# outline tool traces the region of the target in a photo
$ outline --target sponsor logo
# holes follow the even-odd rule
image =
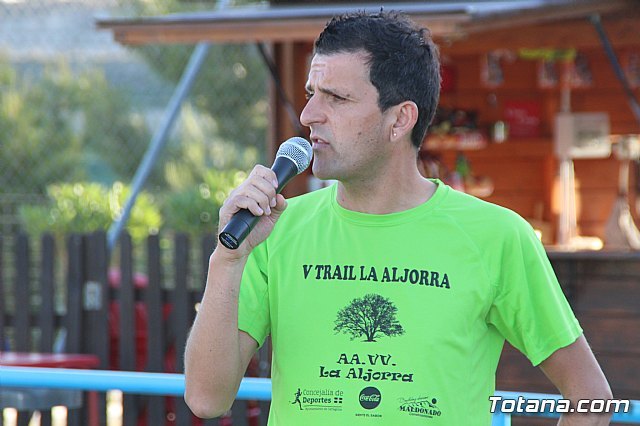
[[[297,388],[294,393],[291,405],[297,406],[299,411],[311,410],[332,411],[342,411],[344,392],[338,389],[309,389]]]
[[[443,414],[436,404],[437,404],[437,399],[428,397],[415,397],[411,398],[400,398],[400,403],[398,407],[399,411],[414,416],[418,416],[428,418],[440,417]]]
[[[364,408],[368,410],[374,409],[380,404],[381,400],[381,393],[377,388],[373,387],[366,387],[361,391],[359,395],[359,399],[360,405]]]

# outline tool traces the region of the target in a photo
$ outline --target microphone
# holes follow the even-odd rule
[[[306,139],[299,137],[292,137],[281,144],[276,154],[275,160],[271,168],[275,172],[278,182],[278,186],[275,192],[280,193],[284,187],[293,177],[302,172],[309,166],[313,155],[312,149],[310,144]],[[237,249],[258,222],[261,216],[255,216],[247,209],[242,209],[235,213],[223,230],[219,235],[219,241],[226,247],[230,249]]]

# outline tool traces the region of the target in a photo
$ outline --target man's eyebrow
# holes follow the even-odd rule
[[[319,87],[315,90],[309,85],[305,85],[305,89],[307,93],[312,93],[316,91],[327,94],[332,96],[336,96],[342,98],[351,98],[351,94],[342,94],[340,93],[335,89],[324,87]]]

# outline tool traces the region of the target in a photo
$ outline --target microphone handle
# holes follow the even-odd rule
[[[260,218],[255,216],[247,209],[242,209],[234,214],[232,218],[219,235],[219,241],[226,247],[233,250],[237,249],[242,242],[255,226]]]
[[[219,235],[219,241],[226,247],[230,249],[237,249],[261,218],[261,216],[255,216],[247,209],[241,209],[235,213],[223,230]],[[274,162],[272,169],[275,173],[278,180],[278,186],[275,193],[280,193],[284,187],[298,172],[296,164],[291,160],[286,157],[277,157]]]

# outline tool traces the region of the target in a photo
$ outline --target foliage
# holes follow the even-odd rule
[[[257,49],[251,44],[211,44],[207,58],[200,70],[191,92],[190,100],[199,110],[207,112],[217,123],[216,135],[241,147],[260,147],[266,138],[268,104],[266,83],[268,80],[267,69]],[[193,46],[157,44],[138,47],[134,48],[155,71],[169,80],[177,82],[181,76],[193,49]],[[206,9],[212,10],[212,1],[187,1],[171,0],[164,2],[153,2],[137,0],[133,8],[140,15],[153,15]],[[257,2],[235,0],[232,5],[242,5]],[[261,149],[260,154],[265,150]]]
[[[375,342],[377,337],[401,335],[404,334],[404,329],[396,318],[397,308],[390,300],[377,294],[368,294],[360,298],[356,298],[346,307],[340,310],[336,319],[334,331],[346,333],[351,335],[351,340],[364,336],[367,342]]]
[[[169,189],[173,191],[180,191],[194,187],[205,181],[209,171],[213,169],[227,171],[234,175],[237,170],[248,170],[259,161],[260,151],[257,147],[243,147],[214,135],[218,134],[218,122],[205,114],[201,114],[194,108],[185,105],[182,112],[179,133],[180,144],[176,149],[173,157],[167,160],[164,171],[166,182]]]
[[[77,72],[64,62],[46,65],[43,73],[30,79],[0,57],[0,193],[47,194],[47,206],[23,206],[20,212],[21,222],[29,232],[86,232],[97,229],[106,229],[118,212],[105,203],[121,185],[113,182],[130,181],[148,146],[150,134],[142,114],[134,113],[127,94],[109,84],[101,70]],[[267,123],[266,70],[256,49],[250,45],[212,45],[209,56],[192,91],[188,106],[183,107],[176,131],[157,163],[146,185],[158,195],[152,206],[144,206],[144,197],[139,197],[129,222],[133,229],[137,229],[136,208],[156,212],[139,220],[157,230],[163,221],[165,228],[189,233],[212,232],[217,221],[217,213],[222,201],[252,165],[263,160]],[[178,81],[193,47],[164,45],[136,48],[154,70],[170,80]],[[122,5],[140,16],[215,8],[216,1],[168,0],[164,2],[137,0]],[[249,0],[231,0],[229,6],[256,2]],[[108,195],[105,188],[86,182],[97,182],[111,187]],[[123,189],[116,198],[123,197]]]
[[[55,179],[59,179],[61,169],[71,179],[82,179],[85,175],[84,170],[77,166],[81,163],[81,140],[73,131],[70,118],[73,109],[69,107],[75,102],[75,93],[70,89],[68,79],[55,80],[50,74],[39,84],[25,86],[8,63],[0,61],[1,86],[0,91],[0,165],[0,193],[43,193],[48,183]]]
[[[191,100],[198,108],[209,113],[218,123],[218,133],[220,137],[245,147],[260,145],[264,142],[266,135],[268,105],[266,86],[266,70],[254,46],[250,45],[212,45],[192,90]],[[186,64],[192,49],[182,46],[147,46],[139,48],[141,55],[163,76],[173,81],[177,81],[182,73],[183,67],[174,64]],[[233,95],[223,98],[222,94],[234,93]]]
[[[79,132],[83,142],[85,156],[84,160],[91,179],[107,184],[112,183],[117,180],[130,180],[146,152],[151,137],[144,118],[141,114],[133,112],[125,93],[110,87],[102,73],[93,73],[77,79],[82,96],[78,105],[82,126]],[[148,185],[152,187],[161,186],[163,181],[162,168],[155,168],[148,179]],[[170,156],[170,151],[159,157],[159,162]]]
[[[108,188],[96,183],[67,183],[49,186],[47,190],[49,202],[43,206],[21,206],[19,213],[22,224],[27,231],[35,236],[45,232],[50,232],[60,235],[71,233],[85,233],[108,229],[112,222],[120,214],[131,189],[121,183],[117,182]],[[161,215],[158,207],[153,197],[145,192],[139,194],[126,228],[131,235],[134,241],[140,241],[150,234],[154,234],[159,231],[161,224]]]
[[[210,45],[208,56],[200,71],[192,89],[189,101],[182,109],[175,140],[171,145],[175,150],[164,163],[164,175],[167,191],[163,198],[163,211],[166,228],[195,234],[215,232],[218,219],[218,211],[229,192],[245,178],[248,170],[256,163],[264,161],[264,150],[262,146],[266,138],[268,104],[266,87],[267,75],[262,59],[253,45]],[[134,48],[156,72],[171,81],[177,82],[181,76],[192,52],[192,46],[176,45],[148,45]],[[216,1],[194,1],[168,0],[164,2],[139,0],[129,3],[130,12],[139,16],[145,16],[213,9],[218,5]],[[229,7],[257,2],[249,0],[234,0]]]
[[[103,74],[97,71],[90,71],[75,75],[66,63],[60,63],[46,67],[42,78],[33,81],[18,77],[16,71],[5,61],[0,60],[0,182],[0,193],[43,194],[50,182],[77,181],[91,179],[110,184],[119,179],[129,179],[135,166],[139,163],[149,139],[146,127],[140,118],[130,113],[130,108],[123,94],[109,86]]]
[[[165,164],[165,178],[169,191],[163,204],[167,228],[196,235],[198,234],[215,232],[218,220],[218,210],[232,189],[239,185],[247,177],[247,171],[257,160],[259,153],[255,147],[243,148],[218,138],[211,138],[210,135],[216,134],[217,123],[209,116],[201,115],[193,108],[184,106],[179,134],[181,142],[174,157]]]
[[[209,170],[204,178],[205,182],[183,191],[175,191],[167,198],[165,205],[165,215],[167,227],[174,230],[178,230],[194,235],[217,232],[218,211],[229,194],[230,190],[243,181],[247,176],[245,172],[237,170],[223,171]]]

